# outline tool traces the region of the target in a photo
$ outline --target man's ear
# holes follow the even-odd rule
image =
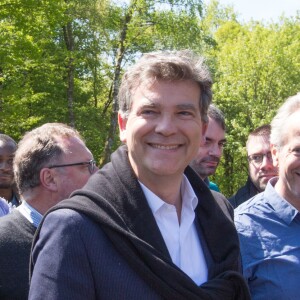
[[[272,144],[270,145],[273,162],[273,165],[276,167],[280,166],[279,165],[279,152],[278,147],[276,147],[276,146]]]
[[[118,113],[118,122],[120,134],[120,140],[124,143],[126,143],[126,129],[127,119],[124,115],[123,113],[119,112]]]
[[[54,169],[44,168],[42,168],[40,172],[40,181],[42,186],[51,191],[57,191],[57,178],[56,178]]]

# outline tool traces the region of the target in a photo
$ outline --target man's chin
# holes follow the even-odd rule
[[[268,180],[267,182],[260,182],[259,187],[260,192],[264,191],[267,185]]]

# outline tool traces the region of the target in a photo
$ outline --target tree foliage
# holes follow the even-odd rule
[[[116,0],[2,0],[0,6],[0,131],[10,135],[17,140],[27,131],[46,122],[64,122],[76,127],[82,134],[97,160],[103,163],[109,160],[109,156],[119,143],[117,128],[118,88],[123,71],[138,58],[142,53],[162,49],[191,49],[206,56],[214,78],[214,100],[225,113],[227,122],[227,144],[221,164],[214,179],[220,186],[223,193],[229,196],[244,182],[247,174],[247,166],[244,146],[249,131],[262,124],[270,122],[278,106],[289,96],[299,91],[300,37],[299,16],[289,19],[282,19],[270,24],[255,22],[243,24],[238,22],[233,8],[221,6],[217,0],[213,0],[206,8],[200,0],[128,0],[124,1]]]
[[[300,79],[299,33],[299,19],[282,19],[280,23],[266,25],[259,23],[252,23],[245,25],[239,24],[235,21],[229,21],[222,24],[216,31],[214,35],[217,45],[215,60],[215,74],[214,97],[215,101],[225,114],[227,122],[227,135],[228,143],[224,153],[223,165],[219,168],[217,175],[222,191],[228,196],[235,192],[246,180],[247,174],[247,163],[245,145],[249,132],[261,125],[270,123],[278,108],[287,97],[297,93],[300,89]],[[228,184],[228,178],[232,180]]]

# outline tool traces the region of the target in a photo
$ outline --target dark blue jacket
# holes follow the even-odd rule
[[[238,207],[239,205],[253,197],[257,194],[260,193],[252,182],[249,176],[248,177],[246,184],[238,190],[236,194],[230,197],[228,200],[234,208]]]
[[[33,268],[29,299],[57,300],[62,299],[169,299],[211,299],[234,300],[249,299],[247,286],[239,271],[239,242],[232,219],[233,210],[225,197],[218,193],[210,191],[189,166],[185,173],[200,201],[196,209],[196,225],[208,267],[208,281],[199,287],[173,263],[156,222],[138,181],[129,164],[126,147],[121,147],[112,155],[111,162],[91,177],[84,189],[76,191],[70,199],[63,201],[52,209],[45,217],[37,233],[32,256]]]

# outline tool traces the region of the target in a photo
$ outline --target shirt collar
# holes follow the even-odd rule
[[[181,194],[182,196],[183,206],[191,206],[193,210],[195,209],[198,203],[198,199],[190,183],[185,175],[183,173],[183,179],[181,185]],[[142,183],[139,180],[139,182],[144,193],[151,210],[154,215],[162,206],[166,204],[166,202],[156,195]]]
[[[37,228],[39,225],[43,217],[40,213],[31,206],[25,201],[22,201],[22,204],[17,208],[22,215],[32,224]]]
[[[16,196],[14,193],[12,199],[8,204],[11,209],[14,208],[18,207],[20,203],[20,202]]]
[[[273,177],[275,178],[270,179],[266,187],[265,192],[265,196],[267,201],[272,207],[274,209],[274,213],[280,218],[287,224],[290,224],[298,214],[298,210],[287,201],[279,195],[276,191],[274,187],[278,180],[278,177]]]

